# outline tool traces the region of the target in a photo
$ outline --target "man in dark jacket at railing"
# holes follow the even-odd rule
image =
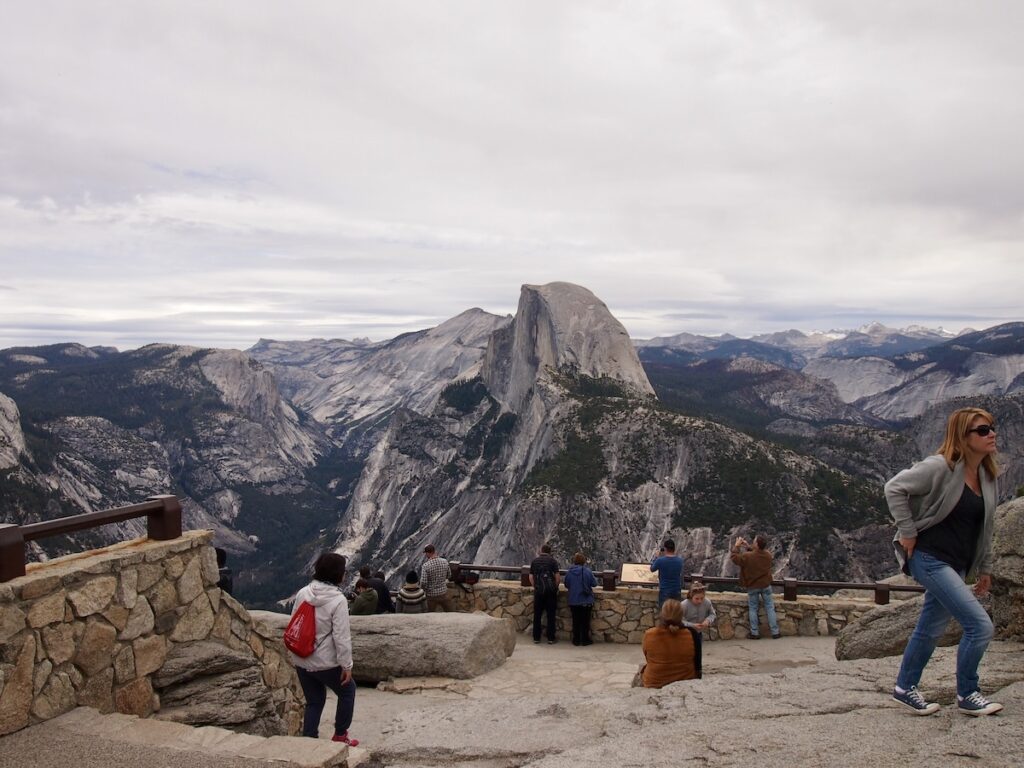
[[[772,577],[772,554],[767,551],[768,541],[764,535],[760,534],[755,537],[753,546],[741,537],[737,538],[731,553],[731,561],[740,567],[739,585],[747,589],[750,629],[750,639],[760,639],[758,612],[759,600],[764,602],[766,616],[773,640],[781,637],[775,610],[771,585]]]

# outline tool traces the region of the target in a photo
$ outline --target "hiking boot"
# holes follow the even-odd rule
[[[750,635],[749,635],[748,639],[753,640],[759,640],[760,638],[759,634],[752,634]]]
[[[781,634],[782,633],[775,633],[771,635],[772,639],[779,639],[782,637]]]
[[[981,695],[980,691],[976,691],[966,697],[962,698],[958,695],[957,702],[959,711],[967,715],[976,716],[990,715],[999,712],[1003,709],[1003,705],[995,702],[990,702]]]
[[[892,699],[912,709],[916,714],[924,716],[933,714],[940,710],[940,705],[933,702],[927,702],[923,695],[919,692],[916,686],[912,686],[910,689],[902,693],[895,689],[892,691]]]
[[[359,740],[348,737],[348,731],[346,731],[341,734],[335,734],[332,738],[332,742],[339,742],[347,744],[348,746],[355,747],[360,743]]]

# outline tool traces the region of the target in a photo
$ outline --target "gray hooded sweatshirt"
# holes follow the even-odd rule
[[[338,667],[351,670],[353,663],[348,606],[348,602],[340,587],[329,583],[314,580],[296,593],[293,609],[293,615],[304,600],[315,606],[316,624],[316,643],[314,651],[310,656],[303,658],[289,652],[292,664],[309,671],[323,670]]]

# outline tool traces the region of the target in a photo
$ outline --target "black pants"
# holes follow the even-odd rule
[[[335,718],[335,735],[341,735],[347,731],[351,723],[353,716],[356,687],[355,681],[350,679],[347,685],[341,686],[341,667],[335,667],[330,669],[311,671],[296,666],[296,672],[306,700],[303,722],[303,736],[317,738],[321,714],[326,702],[326,693],[327,687],[338,696],[338,700]]]
[[[592,610],[592,605],[571,605],[570,608],[572,619],[572,641],[574,645],[591,644],[591,639],[590,626]]]
[[[534,595],[534,606],[533,639],[539,642],[542,633],[541,624],[542,615],[546,613],[547,627],[547,638],[550,642],[555,640],[555,618],[557,603],[557,593],[553,593],[544,596]]]

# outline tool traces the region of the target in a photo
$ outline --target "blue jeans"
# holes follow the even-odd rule
[[[949,565],[926,552],[915,550],[909,562],[910,574],[926,591],[923,607],[916,626],[906,646],[896,685],[904,690],[917,685],[938,641],[944,633],[951,616],[964,628],[957,652],[957,694],[963,698],[979,689],[978,666],[987,647],[993,636],[993,623],[971,589],[964,581],[964,575],[956,571]]]
[[[772,635],[779,635],[779,628],[774,603],[771,586],[760,589],[747,589],[750,631],[751,636],[759,636],[759,622],[758,615],[759,599],[763,600],[768,624]]]
[[[306,700],[303,722],[303,736],[317,738],[321,715],[326,702],[326,692],[328,688],[335,693],[338,699],[335,717],[335,728],[334,735],[340,735],[346,732],[351,724],[353,716],[356,687],[355,681],[350,679],[347,685],[341,686],[341,667],[336,667],[324,670],[309,671],[296,666],[296,672]]]

